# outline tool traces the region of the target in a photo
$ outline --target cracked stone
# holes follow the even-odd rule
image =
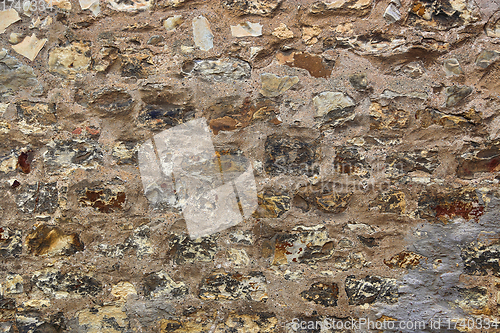
[[[75,140],[72,139],[68,140],[58,140],[50,142],[47,147],[47,151],[43,154],[43,158],[47,172],[47,173],[52,175],[67,172],[77,168],[92,169],[102,164],[103,154],[100,146],[96,140],[90,139],[81,139]]]
[[[346,211],[353,193],[339,192],[333,189],[333,183],[324,183],[319,186],[305,187],[299,189],[293,200],[293,205],[299,208],[305,212],[309,211],[313,206],[324,212],[336,214],[339,214]]]
[[[229,58],[230,59],[206,60],[199,60],[189,61],[184,64],[182,69],[184,74],[191,76],[198,76],[204,79],[217,81],[238,80],[246,79],[250,77],[251,67],[249,63],[239,59]]]
[[[370,129],[375,129],[379,130],[388,129],[401,129],[408,128],[409,125],[410,113],[404,110],[396,110],[393,108],[388,106],[384,107],[380,104],[376,102],[372,102],[369,109],[370,119],[371,123],[370,125]]]
[[[466,26],[480,19],[477,6],[474,1],[466,0],[416,0],[412,4],[408,18],[408,23],[427,30],[446,30],[461,26]]]
[[[479,202],[479,198],[475,189],[469,187],[465,187],[460,189],[448,189],[440,193],[426,193],[421,196],[418,201],[418,212],[420,217],[426,219],[431,222],[436,221],[440,221],[445,223],[457,217],[461,217],[467,221],[473,219],[477,221],[484,212],[484,206]]]
[[[258,207],[253,216],[259,218],[279,218],[290,209],[290,197],[287,195],[276,195],[269,192],[258,194]]]
[[[25,291],[23,286],[24,282],[22,276],[18,274],[7,274],[4,281],[3,285],[4,286],[0,285],[0,293],[3,295],[12,295],[21,294]]]
[[[290,39],[294,37],[294,34],[284,23],[280,23],[280,24],[278,27],[273,30],[272,35],[280,39]]]
[[[28,88],[38,86],[38,81],[32,67],[23,64],[16,58],[8,55],[7,50],[3,49],[0,52],[0,94],[4,94],[7,92],[16,92],[20,88]]]
[[[178,26],[184,22],[182,15],[175,15],[171,17],[170,17],[163,21],[163,25],[166,30],[168,31],[172,31],[173,30]]]
[[[23,41],[17,44],[12,46],[13,50],[27,58],[31,61],[33,61],[44,46],[48,39],[38,39],[34,33],[30,36],[26,36]]]
[[[388,213],[405,214],[406,210],[406,201],[404,192],[396,190],[391,190],[391,191],[379,194],[374,200],[370,202],[369,207],[377,207],[381,213]]]
[[[10,8],[10,9],[0,11],[0,34],[3,34],[8,27],[12,24],[20,20],[21,20],[18,13],[14,8]]]
[[[374,276],[368,276],[357,280],[354,275],[349,275],[345,281],[345,289],[350,305],[359,305],[378,302],[391,304],[397,302],[399,296],[398,289],[397,280],[389,278]]]
[[[79,330],[88,333],[93,333],[108,332],[113,333],[124,332],[129,332],[129,320],[122,306],[105,305],[107,306],[99,306],[79,311],[75,316],[78,320]]]
[[[458,158],[458,164],[456,172],[458,177],[469,179],[473,178],[475,174],[483,172],[488,173],[494,173],[500,171],[500,141],[495,142],[489,142],[479,147],[472,145],[467,147],[467,151]]]
[[[216,238],[212,236],[199,238],[192,240],[186,235],[172,235],[169,241],[169,246],[170,248],[169,253],[172,257],[175,263],[181,265],[186,263],[203,262],[209,262],[213,260],[217,249]]]
[[[102,213],[109,213],[114,211],[123,209],[124,204],[126,200],[126,193],[119,191],[115,191],[108,188],[86,188],[79,192],[79,196],[78,201],[82,207],[92,207]]]
[[[445,128],[469,128],[482,122],[480,114],[473,109],[471,109],[467,112],[459,115],[450,115],[439,111],[435,109],[427,108],[423,110],[418,110],[415,115],[416,119],[420,120],[421,128],[426,128],[434,124],[439,125]]]
[[[90,47],[90,43],[86,42],[74,42],[66,46],[60,47],[54,47],[49,53],[49,61],[48,59],[49,72],[61,75],[62,76],[67,79],[74,79],[76,75],[87,71],[91,63]]]
[[[302,232],[287,234],[277,234],[275,239],[273,265],[284,265],[292,263],[313,263],[320,260],[330,259],[334,251],[333,240],[329,238],[328,232],[324,228],[323,226],[318,226],[317,230],[308,230],[307,227],[299,226],[293,229]]]
[[[460,103],[468,96],[474,91],[471,87],[463,86],[459,87],[454,85],[455,86],[447,87],[445,90],[446,102],[446,106],[448,107],[455,106]]]
[[[271,333],[276,331],[278,320],[274,314],[270,313],[263,313],[241,314],[231,313],[225,322],[218,324],[215,330],[216,333]]]
[[[339,297],[339,289],[336,283],[319,282],[312,284],[308,290],[305,290],[300,293],[301,297],[304,299],[326,307],[332,307],[337,306],[337,302]]]
[[[353,269],[359,269],[368,266],[370,263],[366,261],[364,254],[361,252],[354,252],[356,253],[351,252],[345,257],[341,256],[337,256],[333,257],[333,267],[339,270],[346,271]],[[341,246],[340,241],[338,246]]]
[[[282,94],[289,89],[294,85],[299,82],[299,78],[296,76],[286,76],[280,77],[276,75],[268,73],[265,73],[260,75],[262,88],[261,88],[260,92],[263,96],[268,97],[274,97],[278,96]]]
[[[208,276],[202,280],[199,291],[199,297],[204,300],[232,300],[243,299],[251,301],[257,301],[264,302],[268,299],[266,278],[262,272],[251,272],[247,275],[243,275],[238,273],[233,274],[225,273],[215,273]]]
[[[282,1],[283,0],[222,0],[221,2],[223,7],[228,10],[234,11],[241,16],[246,15],[250,15],[269,16],[275,11]]]
[[[142,225],[144,226],[139,227],[134,230],[133,234],[128,237],[123,243],[114,245],[100,244],[97,247],[97,251],[101,254],[108,257],[115,258],[123,258],[129,251],[134,250],[138,258],[142,258],[152,254],[153,250],[150,238],[150,228],[146,225]]]
[[[13,230],[7,227],[0,227],[0,256],[5,257],[18,257],[22,252],[22,235],[20,230]]]
[[[416,150],[412,152],[396,152],[387,156],[385,161],[387,165],[385,174],[390,177],[395,178],[403,176],[410,172],[417,171],[421,171],[432,174],[434,171],[440,164],[438,157],[438,150]]]
[[[322,29],[316,26],[311,26],[313,27],[303,27],[302,32],[302,39],[305,43],[306,45],[310,45],[314,44],[318,42],[317,36],[322,33]]]
[[[58,207],[59,199],[58,201],[59,195],[57,187],[57,182],[49,183],[43,183],[39,182],[31,185],[27,185],[23,187],[23,191],[18,194],[16,199],[17,205],[20,211],[27,214],[40,213],[45,212],[52,215]]]
[[[26,134],[45,134],[46,130],[55,126],[57,122],[57,116],[54,104],[39,102],[21,101],[16,104],[17,112],[17,116],[20,121],[18,124],[20,131]]]
[[[102,286],[100,282],[90,276],[74,272],[63,273],[53,268],[46,269],[34,272],[31,279],[32,283],[46,294],[53,297],[62,298],[72,295],[73,296],[92,296],[94,297],[102,291]]]
[[[471,242],[461,248],[461,256],[464,267],[464,273],[468,275],[486,276],[490,272],[495,276],[500,277],[500,245],[496,244],[488,245],[477,242]]]
[[[138,165],[138,158],[137,154],[139,147],[138,142],[126,141],[118,141],[113,147],[112,151],[112,155],[118,165]]]
[[[305,175],[309,177],[319,173],[319,167],[316,163],[317,151],[317,143],[299,138],[292,138],[280,135],[274,134],[267,137],[265,144],[265,151],[266,155],[265,164],[265,171],[272,176],[277,176],[281,174],[300,176]]]
[[[488,288],[484,287],[477,286],[470,288],[458,288],[461,299],[456,301],[459,307],[467,313],[475,315],[491,315],[493,310],[488,307],[489,296],[488,298]]]
[[[26,236],[26,242],[28,253],[36,255],[59,255],[57,254],[66,255],[71,255],[79,251],[84,251],[84,245],[80,240],[77,233],[67,234],[58,227],[46,225],[40,225]]]
[[[154,273],[148,274],[143,280],[143,288],[144,294],[147,298],[152,299],[154,298],[169,299],[182,297],[188,294],[188,288],[185,283],[181,282],[175,282],[164,270]]]
[[[338,173],[342,174],[346,174],[350,176],[354,176],[362,178],[370,178],[370,173],[371,167],[365,159],[361,152],[365,151],[361,148],[353,146],[347,146],[345,147],[337,147],[336,155],[333,164],[334,170]]]

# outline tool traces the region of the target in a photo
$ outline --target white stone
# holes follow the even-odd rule
[[[89,10],[92,12],[94,16],[96,16],[100,13],[100,9],[99,0],[79,0],[80,6],[82,10]]]
[[[153,6],[153,0],[133,0],[126,2],[121,1],[117,0],[108,0],[108,3],[111,8],[118,11],[133,12],[148,10]]]
[[[259,23],[252,23],[247,21],[247,22],[235,26],[231,26],[231,32],[233,37],[255,37],[262,36],[262,25]]]
[[[199,49],[203,51],[207,51],[213,48],[213,39],[214,37],[210,28],[210,24],[206,18],[202,16],[197,16],[199,17],[194,18],[192,22],[193,30],[193,37],[195,44]]]
[[[389,23],[393,23],[399,21],[401,18],[401,14],[398,7],[395,4],[391,3],[390,3],[386,9],[384,14],[383,16]]]
[[[6,28],[7,28],[12,24],[20,20],[20,18],[16,10],[12,8],[11,9],[0,11],[0,34],[5,32]]]
[[[351,98],[345,94],[341,92],[323,92],[312,99],[316,108],[316,117],[321,117],[327,114],[331,111],[337,109],[341,109],[354,106],[355,104]]]
[[[167,18],[163,23],[164,28],[168,31],[174,30],[175,28],[181,24],[182,24],[183,20],[182,15],[174,15],[174,16]]]

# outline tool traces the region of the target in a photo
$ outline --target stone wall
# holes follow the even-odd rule
[[[0,85],[0,332],[359,332],[364,330],[311,327],[309,323],[323,321],[424,322],[425,328],[401,328],[400,332],[467,331],[460,319],[473,319],[477,323],[494,322],[486,331],[493,331],[500,301],[500,114],[500,0],[157,0],[35,0],[24,6],[15,2],[0,2]],[[205,237],[190,239],[180,207],[156,199],[165,184],[158,184],[157,192],[144,192],[138,155],[141,145],[160,132],[201,117],[206,119],[218,158],[232,170],[240,170],[239,155],[250,159],[257,187],[258,209],[240,224]],[[441,319],[441,331],[430,327]]]

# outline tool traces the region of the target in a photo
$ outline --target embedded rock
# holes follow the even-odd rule
[[[184,296],[188,294],[188,289],[186,285],[182,282],[175,282],[168,274],[162,271],[156,273],[152,273],[146,276],[143,280],[143,285],[144,295],[149,298],[163,298],[161,299],[170,298],[178,298]]]
[[[460,103],[468,96],[472,93],[473,89],[470,87],[464,86],[460,87],[453,85],[455,86],[447,87],[445,90],[446,102],[446,106],[450,107],[456,105]]]
[[[397,254],[392,257],[388,260],[384,260],[384,264],[391,268],[399,267],[404,269],[409,268],[414,268],[418,266],[423,259],[427,260],[427,258],[417,253],[412,252],[408,251],[404,251]]]
[[[240,15],[249,15],[270,16],[277,8],[282,1],[283,0],[222,0],[221,2],[223,7],[228,10],[234,11]]]
[[[213,48],[213,39],[214,37],[210,29],[210,25],[207,19],[203,16],[199,16],[194,18],[192,22],[193,30],[193,37],[195,45],[203,51],[207,51]]]
[[[231,26],[231,32],[233,37],[255,37],[262,36],[262,25],[259,23],[254,23],[250,22],[246,22],[235,26]]]
[[[349,275],[345,281],[345,289],[350,305],[362,305],[368,303],[378,302],[391,304],[397,302],[399,297],[397,281],[393,279],[375,276],[368,276],[357,280],[354,275]]]
[[[42,182],[29,185],[23,186],[23,191],[18,194],[16,199],[17,205],[20,211],[27,214],[40,213],[44,212],[51,214],[55,212],[59,204],[59,192],[57,186],[57,182],[49,183],[40,183]]]
[[[116,11],[133,12],[148,10],[152,8],[154,3],[154,1],[150,0],[132,0],[128,1],[112,0],[107,0],[109,7]]]
[[[376,199],[370,202],[370,207],[376,207],[383,213],[389,213],[404,214],[406,211],[406,203],[405,196],[404,192],[395,190],[391,190],[391,191],[379,194]]]
[[[91,276],[81,274],[78,272],[63,273],[53,268],[48,268],[46,269],[34,272],[31,279],[32,283],[42,291],[49,296],[59,298],[70,296],[89,296],[94,297],[102,291],[102,284]]]
[[[251,67],[247,62],[237,59],[233,59],[208,60],[196,60],[185,63],[183,67],[183,72],[189,76],[196,76],[208,80],[220,81],[237,80],[247,79],[250,75]]]
[[[90,48],[90,43],[84,42],[74,42],[66,46],[58,47],[53,48],[49,53],[49,61],[48,59],[49,70],[51,73],[58,74],[68,79],[74,79],[77,74],[85,73],[88,70],[91,63]]]
[[[40,255],[57,255],[55,254],[70,255],[75,253],[78,251],[84,251],[84,245],[80,240],[78,234],[75,233],[69,234],[64,233],[60,228],[53,226],[45,225],[41,225],[26,236],[26,243],[29,254]]]
[[[264,302],[268,299],[266,278],[262,272],[251,272],[247,275],[243,275],[238,273],[233,274],[225,273],[214,273],[204,278],[201,283],[199,291],[199,297],[204,300],[232,300],[243,299],[251,301],[257,301]]]
[[[290,197],[284,194],[278,195],[268,192],[264,192],[266,193],[258,194],[258,207],[253,216],[260,218],[279,218],[290,209]]]
[[[15,257],[19,256],[22,252],[22,235],[20,230],[13,230],[7,227],[0,227],[0,256],[5,257]]]
[[[326,307],[330,307],[337,306],[337,302],[339,297],[339,289],[337,284],[335,283],[318,282],[313,284],[312,284],[308,290],[305,290],[300,293],[301,297],[307,300]]]
[[[108,188],[86,188],[79,192],[79,196],[78,201],[82,207],[92,207],[102,213],[109,213],[118,210],[123,209],[124,204],[126,200],[126,193],[119,191],[115,191]]]
[[[12,56],[9,56],[7,50],[3,49],[0,52],[0,94],[4,94],[7,92],[16,92],[20,88],[27,88],[36,86],[38,83],[37,77],[34,72],[32,67],[22,64],[19,60]]]
[[[282,94],[289,89],[294,85],[299,82],[299,78],[296,76],[292,76],[294,77],[288,76],[280,77],[276,75],[268,73],[263,73],[265,74],[261,74],[261,80],[262,88],[260,91],[261,94],[266,97],[274,97],[278,96]]]
[[[212,261],[217,250],[216,238],[212,237],[205,237],[192,240],[186,235],[172,235],[169,241],[170,248],[169,252],[175,262],[180,265],[188,263],[199,262],[208,262]]]

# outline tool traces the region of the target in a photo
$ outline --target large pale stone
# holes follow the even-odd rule
[[[174,30],[176,27],[180,25],[183,21],[182,15],[174,15],[174,16],[167,18],[163,23],[164,28],[168,31]]]
[[[27,36],[21,43],[11,46],[16,52],[24,56],[30,60],[33,61],[41,50],[47,41],[47,39],[38,39],[33,33],[31,36]]]
[[[275,97],[280,95],[289,89],[295,84],[299,82],[299,78],[296,76],[288,76],[280,77],[273,74],[265,73],[261,75],[262,90],[261,88],[260,92],[263,96],[270,97]]]
[[[154,4],[153,0],[131,0],[127,1],[113,0],[108,0],[108,5],[113,9],[119,11],[130,12],[134,12],[146,10],[150,9],[153,5]]]
[[[59,74],[69,79],[74,79],[75,75],[87,70],[91,63],[90,52],[90,45],[82,42],[74,42],[66,47],[57,47],[51,50],[49,54],[49,59],[48,63],[50,72]]]
[[[10,8],[10,9],[2,11],[0,11],[0,34],[5,32],[6,29],[12,24],[20,20],[20,18],[16,10],[12,8]]]
[[[231,26],[231,32],[233,37],[254,37],[261,36],[262,34],[262,25],[259,23],[252,23],[247,21],[247,22],[235,26]]]
[[[323,92],[313,98],[313,102],[316,108],[316,116],[321,117],[327,115],[331,111],[339,109],[343,109],[355,106],[354,101],[350,97],[345,94],[341,92]]]
[[[194,18],[192,22],[193,30],[193,38],[196,46],[200,48],[203,51],[207,51],[213,48],[213,37],[214,37],[210,28],[210,24],[206,18],[202,16],[197,16],[199,17]]]

